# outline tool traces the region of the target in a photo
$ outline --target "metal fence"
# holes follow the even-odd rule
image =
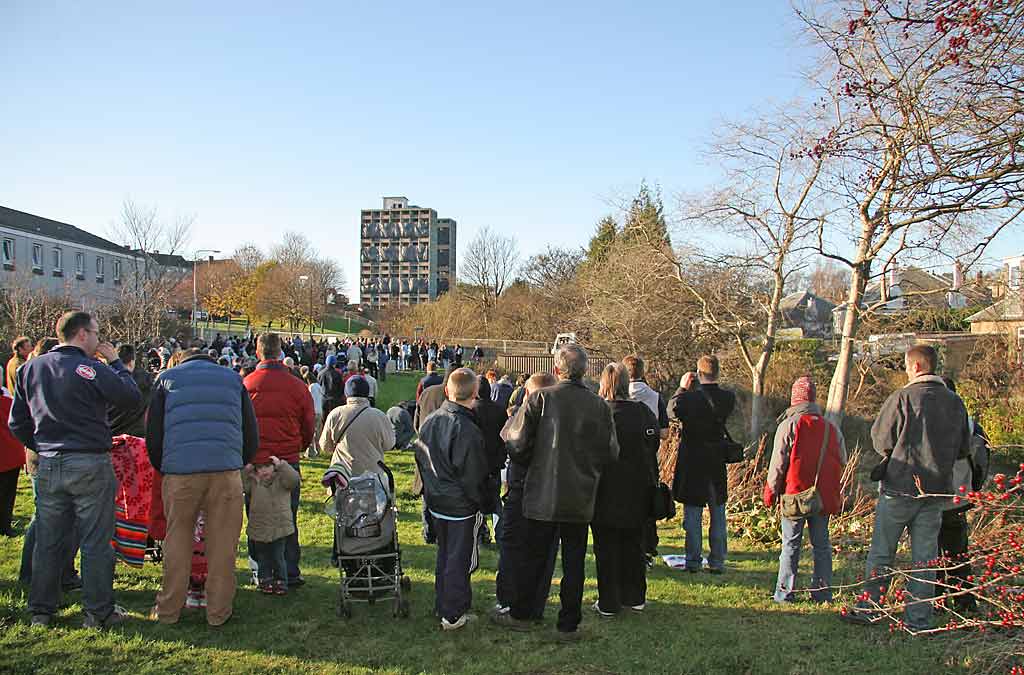
[[[500,353],[496,355],[495,364],[500,368],[516,374],[531,374],[535,372],[552,372],[554,365],[554,357],[550,355],[514,354]],[[599,379],[601,373],[607,364],[612,362],[612,359],[601,357],[591,357],[588,361],[587,376],[595,380]]]

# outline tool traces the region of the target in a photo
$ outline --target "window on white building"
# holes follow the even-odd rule
[[[12,269],[15,261],[15,240],[12,238],[3,238],[2,249],[3,265]]]
[[[85,257],[84,253],[80,252],[76,254],[76,276],[80,279],[84,279],[86,266]]]
[[[32,263],[33,271],[41,273],[43,270],[43,244],[33,243],[32,248]]]
[[[62,249],[59,247],[54,247],[52,253],[53,271],[59,273],[63,273],[63,262]]]
[[[119,285],[121,282],[120,276],[121,276],[121,260],[114,260],[112,264],[112,271],[113,283]]]
[[[101,257],[96,257],[96,280],[98,283],[102,283],[104,279],[104,259]]]

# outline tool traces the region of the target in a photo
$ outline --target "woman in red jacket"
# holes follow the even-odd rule
[[[12,537],[14,533],[12,527],[12,518],[20,471],[25,462],[25,449],[10,431],[7,422],[13,402],[13,396],[6,388],[2,388],[0,396],[0,414],[2,418],[0,425],[0,535]]]
[[[828,530],[829,517],[841,511],[840,481],[847,459],[843,437],[838,427],[827,420],[815,400],[816,392],[814,382],[807,376],[796,379],[792,387],[790,408],[784,413],[776,432],[774,447],[764,491],[764,504],[769,507],[777,504],[782,494],[794,495],[816,485],[822,507],[819,513],[802,518],[781,518],[782,548],[777,584],[774,595],[775,602],[784,603],[794,601],[794,589],[804,526],[808,526],[814,558],[814,570],[810,588],[811,599],[817,602],[831,602],[832,552]]]

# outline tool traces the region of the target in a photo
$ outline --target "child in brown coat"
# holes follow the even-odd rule
[[[258,566],[258,581],[260,590],[266,594],[287,595],[287,571],[285,557],[285,541],[295,530],[292,520],[290,503],[292,490],[300,483],[300,474],[286,462],[272,455],[270,464],[246,465],[242,473],[243,488],[249,500],[247,534],[252,542],[253,553]]]

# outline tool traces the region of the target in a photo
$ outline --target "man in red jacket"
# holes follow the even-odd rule
[[[289,463],[298,472],[301,452],[311,443],[314,433],[315,412],[312,397],[303,381],[295,377],[282,361],[282,346],[280,336],[274,333],[260,335],[257,345],[257,355],[260,360],[255,371],[244,379],[244,385],[253,403],[259,428],[259,448],[252,464],[269,463],[271,455]],[[287,538],[285,553],[289,586],[301,586],[304,582],[299,569],[300,553],[297,524],[297,514],[300,497],[301,483],[291,493],[291,509],[295,532]]]

